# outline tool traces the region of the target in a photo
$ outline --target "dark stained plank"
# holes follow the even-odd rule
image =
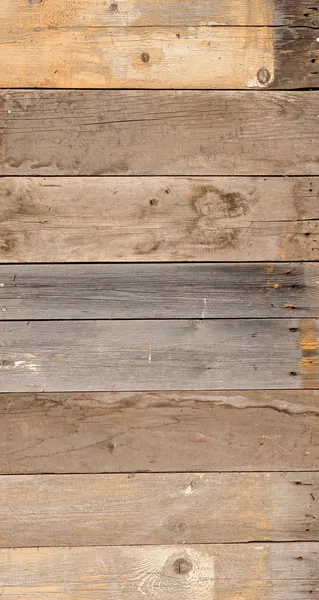
[[[195,177],[123,177],[25,178],[5,177],[0,180],[0,261],[5,262],[35,262],[146,261],[217,260],[221,261],[300,260],[319,259],[319,177],[313,177]]]
[[[192,473],[150,474],[22,475],[0,476],[1,494],[0,516],[1,524],[0,547],[52,546],[90,546],[95,545],[213,543],[264,541],[317,541],[319,534],[318,516],[319,473],[286,473]]]
[[[2,586],[2,600],[11,600],[24,598],[61,600],[59,598],[107,600],[116,597],[122,600],[140,600],[144,599],[171,600],[226,600],[239,597],[243,600],[303,600],[310,597],[315,599],[318,586],[318,563],[319,543],[300,543],[267,543],[234,545],[230,544],[225,545],[163,546],[135,546],[64,548],[38,548],[0,549],[0,571]]]
[[[203,0],[199,2],[172,0],[168,3],[164,0],[111,0],[107,3],[99,3],[94,0],[76,0],[71,3],[67,3],[63,0],[55,0],[54,4],[37,0],[22,3],[18,0],[2,0],[0,7],[0,16],[9,31],[18,31],[22,29],[32,32],[37,28],[49,27],[62,28],[80,27],[157,26],[239,26],[280,26],[284,25],[299,26],[319,26],[318,7],[307,0],[243,0],[239,3],[235,0]]]
[[[319,391],[234,391],[223,390],[219,392],[165,392],[49,394],[0,394],[0,435],[1,441],[0,474],[125,472],[144,471],[159,472],[192,471],[246,471],[317,470],[319,458]]]
[[[319,388],[319,363],[318,320],[291,319],[151,320],[108,321],[94,320],[42,321],[0,321],[0,392],[53,391],[110,391],[244,389],[282,389]]]
[[[318,97],[316,91],[300,92],[270,92],[264,95],[257,91],[199,91],[85,90],[79,91],[13,90],[0,93],[2,109],[2,146],[0,168],[1,174],[42,175],[224,175],[318,175],[319,143]]]
[[[319,56],[315,30],[306,28],[297,29],[265,27],[163,27],[105,27],[104,23],[95,28],[85,25],[76,27],[65,25],[61,27],[40,25],[30,30],[22,22],[20,28],[10,29],[5,19],[4,27],[0,28],[2,42],[0,48],[0,84],[2,88],[36,87],[41,88],[124,88],[220,89],[269,88],[278,89],[319,87],[318,68],[315,63]]]
[[[319,317],[319,263],[314,263],[154,263],[137,264],[31,265],[0,265],[0,320],[65,319],[97,318],[106,319],[201,318],[290,317],[296,314],[300,317]]]

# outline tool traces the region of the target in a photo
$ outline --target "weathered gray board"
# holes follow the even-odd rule
[[[60,394],[0,394],[0,474],[126,472],[143,471],[160,472],[191,471],[309,471],[318,469],[319,453],[319,391],[304,390],[294,391],[223,391],[217,392],[131,392]]]
[[[0,261],[8,263],[31,262],[67,262],[196,261],[279,261],[319,259],[319,177],[222,177],[32,177],[26,178],[6,177],[0,178]]]
[[[63,599],[103,600],[117,598],[124,600],[141,600],[154,598],[162,600],[226,600],[239,597],[243,600],[275,600],[287,598],[293,600],[317,599],[319,543],[276,543],[207,545],[85,547],[79,548],[38,548],[0,549],[0,574],[2,585],[2,600],[21,600],[21,598],[58,600]]]
[[[296,92],[221,91],[89,90],[9,90],[0,93],[0,101],[2,105],[0,171],[4,175],[16,174],[25,175],[228,175],[318,175],[319,148],[318,97],[316,91]]]
[[[1,547],[51,546],[75,546],[141,544],[212,543],[261,541],[317,541],[319,534],[318,516],[319,473],[286,473],[203,473],[76,475],[22,475],[0,476],[1,496],[0,514],[1,522]]]
[[[0,321],[0,391],[108,391],[173,389],[284,389],[319,388],[318,368],[318,323],[315,319],[290,319],[153,320],[107,321],[86,320],[58,321]]]
[[[193,318],[291,317],[296,314],[300,317],[319,317],[319,263],[215,263],[143,264],[26,265],[0,265],[0,320],[31,319],[79,319],[83,318],[122,319]]]

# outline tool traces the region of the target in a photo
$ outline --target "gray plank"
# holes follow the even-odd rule
[[[318,388],[318,321],[309,319],[288,319],[222,320],[187,320],[77,321],[9,321],[0,323],[0,388],[1,392],[40,391],[100,391],[198,389],[281,389]]]
[[[0,320],[30,319],[73,319],[90,318],[113,319],[192,318],[291,317],[294,312],[299,317],[319,317],[319,264],[313,263],[236,263],[208,263],[182,264],[130,264],[32,265],[0,265]]]
[[[319,177],[186,177],[37,177],[27,178],[5,177],[0,179],[0,260],[5,263],[34,262],[58,262],[205,261],[319,260]]]
[[[0,514],[1,528],[0,547],[52,546],[89,546],[93,545],[215,543],[266,541],[317,541],[319,534],[318,516],[319,473],[287,473],[195,473],[148,474],[22,475],[0,476],[1,496]]]
[[[316,91],[298,92],[270,92],[262,95],[257,91],[186,91],[68,90],[15,90],[1,92],[2,122],[0,173],[30,175],[166,175],[285,175],[318,174],[319,143],[318,98]]]
[[[303,600],[309,597],[317,599],[319,543],[300,543],[270,543],[225,545],[143,546],[92,547],[74,548],[44,548],[0,549],[0,568],[3,600],[29,598],[36,600],[68,598],[72,600],[82,599],[110,600],[116,596],[122,600],[140,600],[144,599],[171,600],[227,600],[239,597],[245,600]]]
[[[218,392],[132,392],[57,394],[0,394],[0,435],[1,441],[0,474],[130,472],[139,471],[164,472],[187,471],[309,471],[318,469],[319,446],[316,442],[319,438],[319,391],[304,390],[296,391],[224,391]]]

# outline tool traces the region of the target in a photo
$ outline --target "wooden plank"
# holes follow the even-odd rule
[[[104,319],[203,318],[243,318],[290,317],[297,310],[298,317],[319,317],[319,263],[177,263],[150,264],[132,264],[42,265],[1,265],[0,272],[0,320],[64,319],[99,318]]]
[[[25,178],[5,177],[0,179],[0,261],[13,263],[21,262],[160,261],[202,260],[237,261],[310,260],[319,259],[319,213],[318,209],[319,177],[269,177],[211,177],[207,178],[159,177],[127,177]],[[285,156],[290,146],[285,149]]]
[[[318,321],[310,319],[259,319],[180,320],[53,321],[1,321],[0,326],[1,359],[0,364],[0,392],[55,391],[124,391],[200,389],[282,389],[319,388],[319,362]]]
[[[317,36],[311,26],[291,29],[283,27],[264,26],[270,21],[277,22],[271,2],[256,0],[252,3],[246,0],[245,4],[251,16],[246,19],[254,21],[256,13],[260,26],[246,27],[211,26],[177,26],[173,23],[147,26],[119,26],[117,19],[120,13],[116,1],[94,11],[101,15],[95,25],[90,24],[90,18],[77,3],[65,9],[56,6],[47,8],[41,2],[21,8],[21,3],[10,6],[8,11],[11,18],[4,20],[0,30],[2,42],[0,48],[0,87],[77,88],[130,88],[215,89],[271,88],[278,89],[319,87],[319,77],[316,62],[319,58]],[[106,27],[105,17],[100,14],[102,8],[111,23]],[[175,0],[175,11],[180,10]],[[135,14],[140,12],[134,4]],[[149,8],[146,2],[143,12]],[[238,13],[241,5],[233,11]],[[246,20],[244,11],[241,18]]]
[[[55,546],[73,546],[149,544],[217,543],[263,541],[317,541],[319,534],[318,516],[319,473],[203,473],[75,475],[22,475],[0,476],[1,494],[0,516],[1,520],[0,547]]]
[[[21,29],[32,32],[37,28],[52,27],[58,28],[75,27],[107,27],[178,26],[280,26],[284,25],[299,26],[319,26],[319,20],[318,9],[307,0],[274,0],[265,2],[260,0],[243,0],[239,3],[232,0],[202,0],[198,2],[172,0],[168,3],[163,0],[122,0],[118,2],[114,0],[106,4],[98,3],[94,0],[76,0],[67,4],[62,0],[56,0],[54,4],[38,0],[34,0],[27,3],[19,0],[2,0],[0,7],[0,20],[6,23],[7,31],[17,31]]]
[[[243,600],[279,600],[303,600],[309,597],[315,598],[319,582],[317,569],[319,548],[317,543],[217,545],[125,547],[41,548],[5,549],[0,550],[2,593],[2,600],[29,598],[43,600],[47,598],[54,600],[66,599],[109,600],[115,596],[124,600],[158,599],[184,600],[226,600],[239,597]]]
[[[239,391],[223,392],[170,392],[43,394],[0,394],[0,435],[1,441],[0,474],[128,472],[140,471],[163,472],[188,471],[246,471],[317,470],[319,457],[319,391]]]
[[[271,92],[264,94],[254,91],[195,91],[81,90],[13,90],[0,93],[2,108],[2,156],[0,170],[1,174],[42,175],[206,175],[314,175],[318,174],[319,146],[318,96],[316,91],[300,92]]]

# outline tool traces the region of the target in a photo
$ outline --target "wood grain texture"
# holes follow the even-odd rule
[[[25,178],[5,177],[0,180],[0,260],[5,263],[30,262],[149,261],[213,260],[250,261],[271,260],[319,260],[319,177],[268,177],[209,177],[204,178],[162,177],[123,177]]]
[[[257,91],[196,91],[80,90],[1,91],[0,100],[2,107],[2,145],[0,171],[3,175],[149,175],[288,175],[318,175],[319,137],[318,100],[317,92],[270,92],[264,95]]]
[[[139,471],[164,472],[187,471],[306,471],[317,470],[319,457],[319,391],[243,391],[231,392],[224,390],[220,392],[169,392],[46,394],[0,394],[0,474],[132,472]]]
[[[310,25],[301,28],[267,27],[267,23],[277,21],[272,1],[253,0],[235,7],[230,2],[231,10],[238,15],[243,7],[240,19],[259,22],[260,26],[246,27],[242,25],[233,27],[205,25],[205,5],[201,15],[205,26],[196,25],[196,8],[194,21],[187,27],[175,24],[171,13],[169,26],[165,25],[165,17],[159,25],[143,26],[121,26],[121,15],[125,7],[115,2],[103,6],[104,17],[101,5],[96,8],[81,6],[82,2],[73,2],[65,8],[59,3],[53,7],[46,3],[29,1],[29,6],[17,4],[17,0],[6,7],[9,17],[0,28],[2,42],[0,49],[0,87],[79,88],[164,88],[239,89],[248,88],[299,89],[319,86],[319,76],[316,64],[319,57],[316,31]],[[220,10],[210,6],[210,22],[215,10],[217,20],[226,7],[221,3]],[[148,12],[149,1],[141,11],[130,3],[136,16]],[[173,4],[173,14],[180,11],[185,17],[187,6],[180,9],[176,0]],[[154,12],[160,8],[160,2],[153,2]],[[166,7],[161,13],[168,14]],[[148,19],[152,20],[152,10]]]
[[[34,600],[58,600],[62,598],[66,600],[110,600],[115,597],[125,600],[141,600],[145,598],[161,600],[212,600],[226,600],[239,597],[243,600],[303,600],[308,597],[317,598],[318,582],[318,543],[260,544],[243,545],[219,545],[124,547],[42,548],[0,549],[0,569],[2,586],[2,600],[8,600],[26,598]]]
[[[0,476],[1,492],[0,518],[1,522],[0,547],[51,546],[72,546],[152,544],[215,543],[262,541],[317,541],[319,534],[318,517],[319,473],[203,473],[76,475],[22,475]]]
[[[274,38],[273,28],[257,27],[219,28],[196,27],[160,28],[106,28],[102,26],[95,29],[83,27],[75,28],[71,27],[35,29],[31,34],[28,30],[10,31],[5,23],[5,29],[0,30],[3,39],[0,48],[0,83],[2,88],[36,87],[41,88],[170,88],[174,89],[193,88],[222,89],[265,88],[271,83],[277,87],[282,87],[275,77]],[[296,61],[302,63],[301,71],[307,70],[308,53],[316,48],[315,35],[305,30],[308,40],[303,54],[296,54]],[[290,86],[298,88],[302,87],[298,69],[289,72]],[[277,61],[281,62],[279,47]]]
[[[292,317],[296,310],[299,317],[319,317],[319,263],[181,263],[145,264],[29,265],[1,265],[0,271],[0,320],[65,319],[97,318],[106,319],[201,318]]]
[[[93,0],[73,0],[66,3],[62,0],[56,0],[53,4],[49,2],[27,2],[20,0],[2,0],[0,7],[0,18],[6,21],[6,26],[9,31],[18,31],[22,30],[33,32],[36,28],[53,27],[57,28],[70,27],[108,27],[129,26],[134,27],[151,26],[200,26],[280,26],[284,25],[299,26],[319,26],[319,18],[317,6],[310,6],[309,0],[274,0],[265,2],[261,0],[243,0],[239,3],[233,0],[202,0],[198,2],[172,0],[168,3],[163,0],[123,0],[106,3],[100,3]]]
[[[1,321],[0,326],[0,392],[43,391],[124,391],[200,389],[282,389],[319,388],[319,362],[318,321],[310,319],[259,319],[182,320],[137,320],[95,321],[91,320],[53,321]]]

